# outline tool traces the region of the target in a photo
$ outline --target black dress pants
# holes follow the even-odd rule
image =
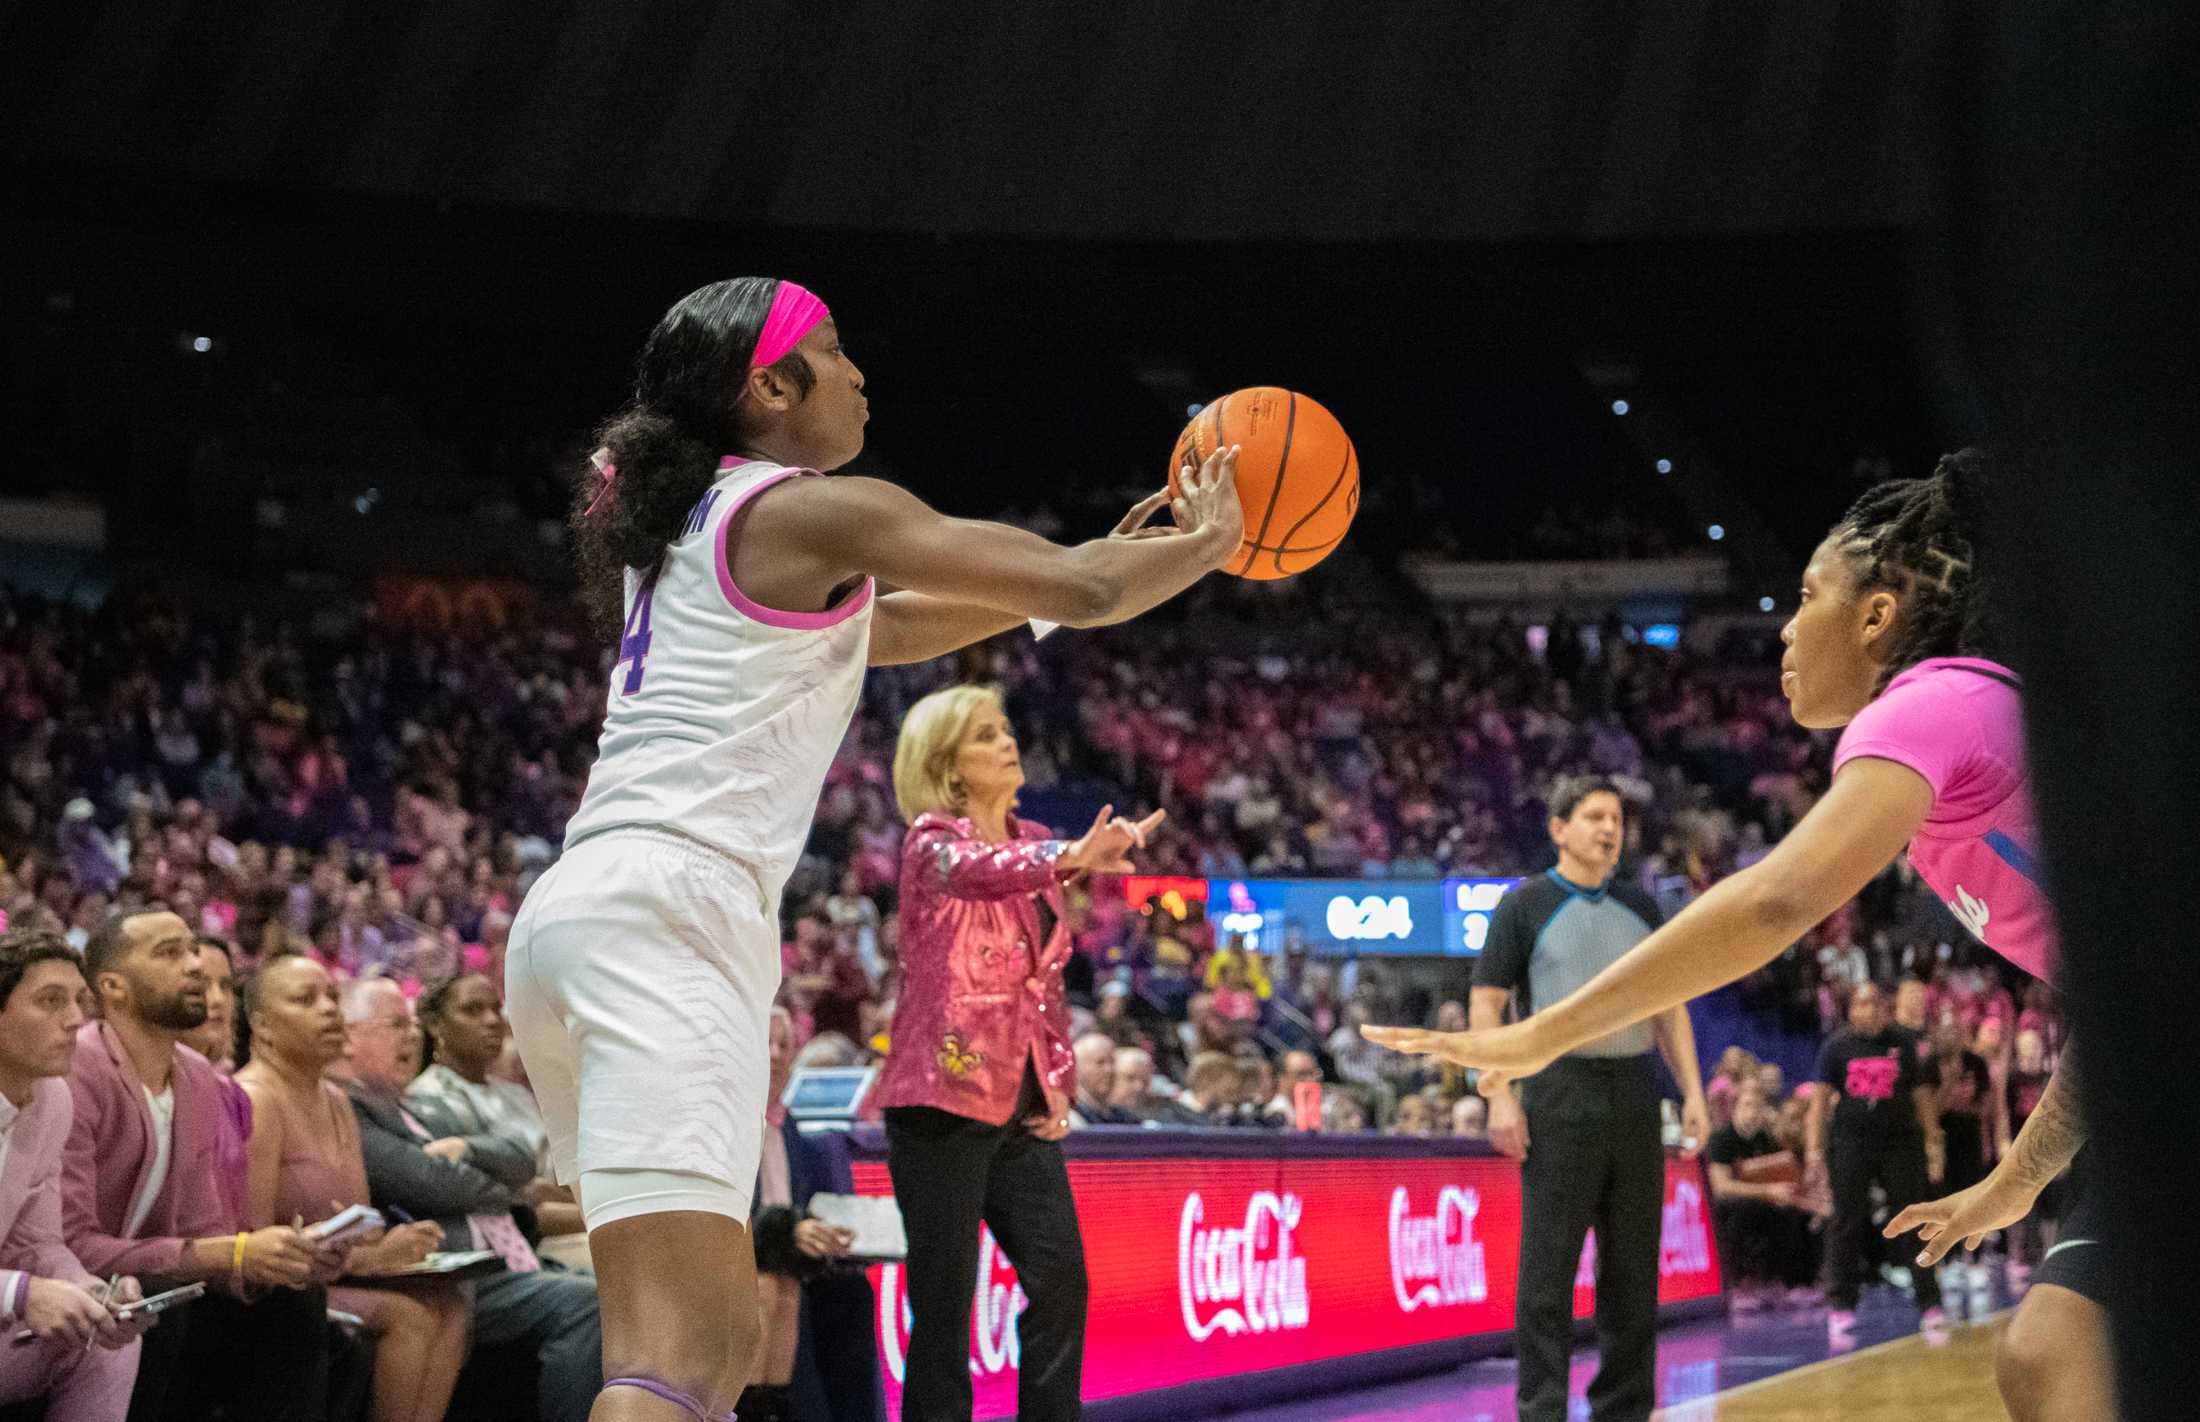
[[[1519,1357],[1518,1416],[1522,1422],[1563,1422],[1568,1415],[1567,1386],[1573,1331],[1573,1284],[1586,1235],[1593,1228],[1597,1237],[1596,1324],[1601,1366],[1587,1393],[1594,1422],[1645,1422],[1655,1405],[1655,1357],[1659,1247],[1664,1193],[1664,1170],[1658,1090],[1649,1059],[1563,1057],[1520,1087],[1531,1139],[1523,1170],[1523,1214],[1519,1261],[1516,1340]]]
[[[903,1422],[968,1422],[974,1406],[968,1347],[982,1224],[989,1226],[1015,1269],[1029,1302],[1017,1321],[1020,1360],[1017,1416],[1023,1422],[1061,1422],[1081,1416],[1081,1381],[1088,1287],[1081,1235],[1061,1146],[1035,1138],[1020,1125],[1023,1110],[1001,1127],[927,1107],[896,1107],[884,1111],[890,1173],[908,1237],[906,1272],[912,1322],[901,1407]]]
[[[1828,1146],[1828,1166],[1834,1209],[1828,1249],[1830,1276],[1829,1302],[1834,1308],[1854,1310],[1859,1298],[1871,1239],[1875,1236],[1870,1189],[1876,1181],[1884,1192],[1890,1215],[1927,1198],[1928,1180],[1922,1136],[1902,1132],[1879,1138],[1835,1131]],[[1938,1306],[1942,1300],[1935,1270],[1917,1267],[1911,1250],[1893,1256],[1912,1272],[1914,1298],[1920,1310]]]

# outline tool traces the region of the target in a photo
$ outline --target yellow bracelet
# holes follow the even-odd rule
[[[239,1232],[235,1238],[232,1259],[232,1273],[235,1280],[241,1284],[243,1276],[243,1265],[248,1235],[244,1232]]]

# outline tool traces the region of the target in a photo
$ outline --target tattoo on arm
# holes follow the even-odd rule
[[[2071,1055],[2067,1050],[2034,1109],[2013,1142],[2003,1166],[2016,1178],[2035,1188],[2042,1188],[2068,1165],[2085,1140]]]

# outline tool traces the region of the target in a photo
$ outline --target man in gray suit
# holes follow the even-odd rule
[[[372,979],[347,983],[341,995],[349,1045],[343,1080],[358,1119],[373,1203],[443,1224],[449,1249],[495,1249],[509,1268],[475,1282],[475,1341],[482,1346],[516,1345],[539,1357],[538,1398],[541,1422],[584,1422],[601,1387],[601,1327],[594,1279],[543,1265],[523,1233],[512,1178],[524,1183],[534,1175],[532,1159],[502,1158],[512,1143],[496,1137],[463,1136],[407,1107],[401,1094],[418,1069],[422,1036],[405,997],[393,981]]]

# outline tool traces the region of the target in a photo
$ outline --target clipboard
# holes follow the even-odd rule
[[[824,1223],[850,1230],[856,1238],[846,1259],[858,1262],[901,1262],[907,1258],[907,1241],[903,1218],[893,1197],[820,1193],[812,1196],[808,1206],[810,1214]]]

